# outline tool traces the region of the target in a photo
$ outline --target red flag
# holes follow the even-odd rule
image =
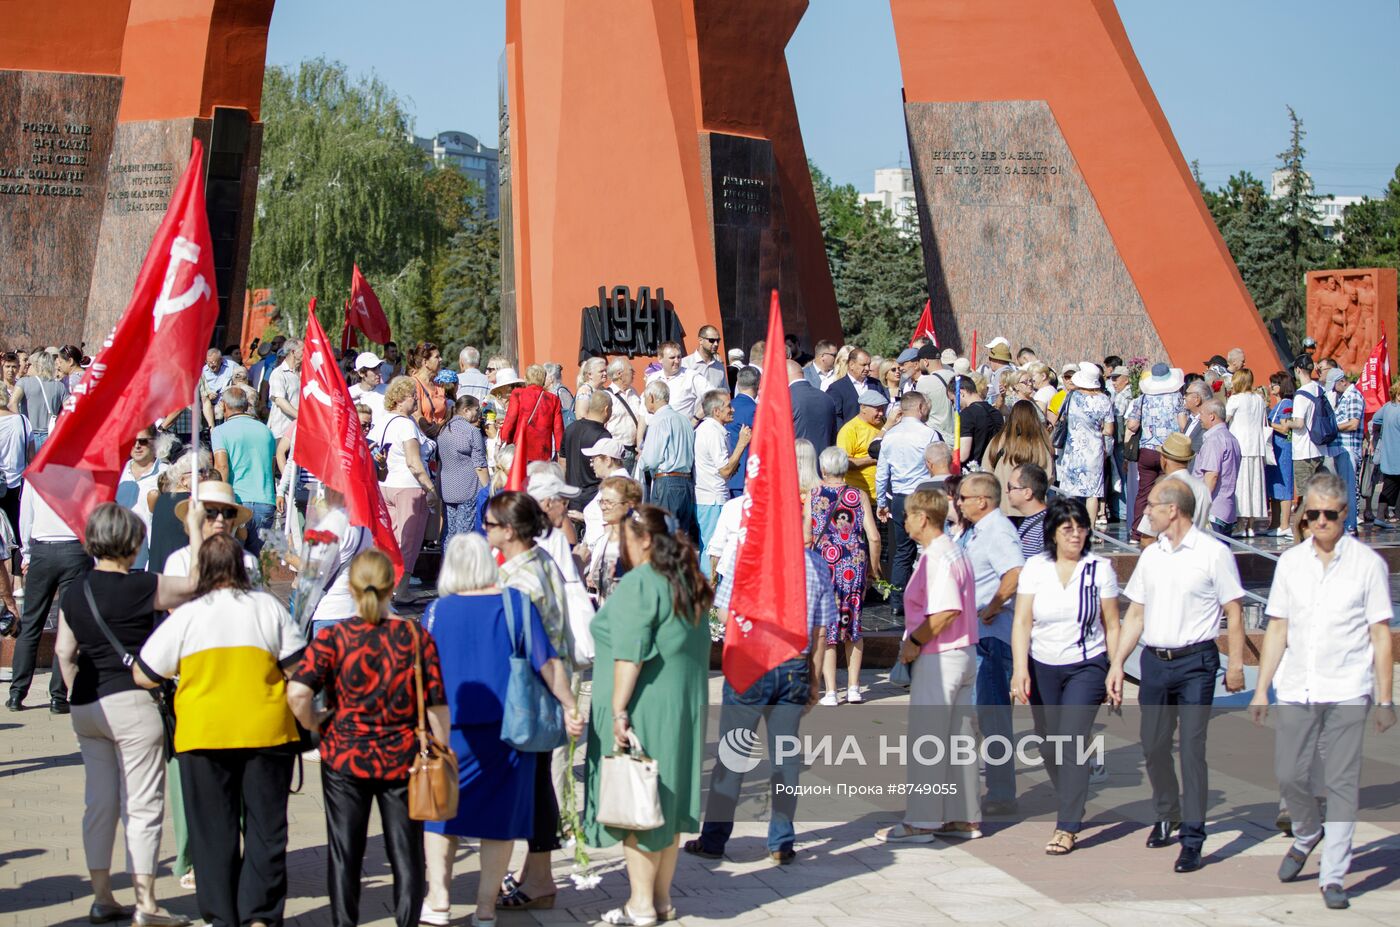
[[[747,467],[746,492],[733,575],[733,590],[723,652],[723,672],[733,689],[743,692],[769,670],[800,653],[808,643],[805,553],[791,402],[785,376],[761,377]],[[784,333],[777,290],[772,291],[767,344],[783,345]]]
[[[527,456],[519,439],[517,439],[505,489],[509,491],[525,491],[528,483],[528,476],[527,472],[528,464]],[[524,430],[522,426],[519,433],[523,439]]]
[[[218,314],[212,246],[205,205],[202,144],[195,139],[188,164],[177,185],[137,277],[130,303],[74,391],[50,436],[26,472],[29,483],[80,538],[89,515],[100,504],[115,499],[117,484],[139,431],[192,403]]]
[[[358,329],[353,318],[350,313],[350,301],[345,300],[345,315],[341,338],[341,349],[342,355],[358,354]]]
[[[375,544],[394,562],[396,582],[402,578],[404,563],[385,502],[379,488],[374,464],[346,385],[333,356],[332,347],[317,318],[314,297],[309,308],[304,344],[304,359],[301,370],[301,398],[293,448],[293,459],[329,487],[344,495],[347,516],[352,525],[370,528]]]
[[[1369,418],[1390,400],[1390,381],[1391,377],[1386,334],[1382,334],[1381,340],[1376,346],[1360,372],[1358,386],[1365,399],[1365,417]]]
[[[349,315],[346,317],[355,319],[355,327],[365,334],[369,340],[383,345],[392,340],[390,326],[384,311],[376,295],[356,264],[353,267]]]
[[[931,316],[931,298],[926,303],[913,335],[910,340],[910,345],[920,338],[928,338],[934,346],[938,348],[938,341]]]

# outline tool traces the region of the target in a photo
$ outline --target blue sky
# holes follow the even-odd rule
[[[1136,51],[1187,159],[1199,159],[1207,183],[1215,187],[1237,170],[1247,169],[1266,180],[1287,140],[1286,105],[1292,104],[1304,120],[1309,165],[1320,193],[1378,195],[1400,160],[1400,0],[1118,0],[1118,7]],[[475,134],[488,144],[496,144],[497,63],[504,42],[504,0],[400,0],[389,13],[382,0],[282,0],[276,5],[269,39],[268,62],[287,66],[317,55],[341,61],[356,73],[374,72],[411,105],[419,135],[453,128]],[[901,79],[888,5],[880,0],[814,0],[787,51],[808,155],[834,179],[868,189],[875,168],[909,162],[900,99]]]

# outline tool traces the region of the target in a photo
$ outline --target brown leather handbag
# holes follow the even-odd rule
[[[419,748],[409,772],[408,791],[409,817],[414,820],[427,821],[443,821],[455,817],[458,808],[459,792],[458,763],[453,751],[434,737],[427,727],[421,639],[422,630],[414,626],[415,664],[414,670],[417,706],[417,734]]]

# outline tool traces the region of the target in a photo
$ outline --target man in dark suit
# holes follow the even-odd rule
[[[790,360],[787,366],[790,395],[794,418],[794,438],[804,438],[811,442],[818,454],[835,443],[837,428],[836,406],[828,395],[812,385],[805,379],[801,366]]]
[[[866,390],[872,390],[889,400],[887,391],[876,379],[867,377],[870,365],[870,355],[862,349],[856,348],[850,352],[847,362],[847,376],[836,380],[827,388],[826,395],[830,397],[836,405],[838,429],[858,415],[860,410],[859,395]]]
[[[731,406],[733,414],[732,419],[725,427],[732,447],[737,446],[740,430],[744,426],[753,427],[756,408],[756,398],[760,377],[759,370],[751,367],[744,367],[737,372]],[[748,452],[747,446],[735,471],[726,481],[732,498],[741,495],[744,490]]]

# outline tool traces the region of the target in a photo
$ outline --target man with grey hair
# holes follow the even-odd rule
[[[1323,844],[1318,880],[1325,905],[1333,910],[1349,907],[1343,882],[1349,869],[1359,801],[1359,778],[1366,718],[1373,691],[1378,698],[1374,713],[1374,729],[1380,734],[1396,724],[1393,697],[1392,608],[1387,567],[1380,555],[1343,532],[1350,491],[1344,481],[1332,473],[1315,474],[1302,490],[1304,513],[1311,537],[1280,555],[1264,613],[1269,619],[1259,663],[1259,675],[1250,709],[1256,723],[1265,720],[1271,684],[1279,701],[1275,742],[1275,772],[1292,822],[1293,842],[1277,870],[1281,882],[1296,880],[1314,847]],[[1326,822],[1314,786],[1313,767],[1321,765],[1326,789]]]
[[[683,362],[685,368],[701,375],[710,385],[711,389],[721,389],[728,393],[729,387],[725,366],[719,358],[721,340],[719,331],[715,326],[707,324],[698,329],[696,351],[686,356]]]
[[[462,348],[459,354],[459,367],[457,393],[458,397],[471,396],[483,403],[488,395],[490,385],[485,374],[479,369],[480,353],[476,347],[469,345]]]
[[[1227,537],[1231,535],[1237,515],[1235,489],[1241,463],[1241,449],[1237,439],[1230,431],[1225,421],[1224,403],[1214,397],[1202,403],[1198,413],[1203,437],[1191,473],[1203,481],[1211,493],[1211,526],[1213,530]]]
[[[610,434],[621,442],[625,451],[620,464],[629,470],[634,466],[641,437],[644,431],[646,411],[641,397],[633,387],[635,372],[630,363],[622,358],[616,358],[607,364],[606,371],[608,389],[613,399],[612,412],[606,424]]]
[[[256,557],[262,546],[262,532],[272,528],[276,513],[275,473],[274,468],[277,441],[270,428],[250,414],[247,394],[238,390],[227,390],[223,397],[224,421],[211,432],[211,444],[214,451],[214,464],[224,481],[231,484],[238,501],[253,512],[245,547]]]
[[[1186,386],[1184,396],[1184,405],[1189,417],[1185,432],[1191,443],[1193,453],[1199,453],[1204,438],[1205,430],[1201,424],[1199,416],[1202,404],[1214,398],[1214,392],[1204,380],[1196,380]]]
[[[693,479],[695,452],[695,430],[688,419],[670,404],[670,393],[666,383],[659,378],[648,384],[643,394],[643,399],[649,418],[640,457],[642,468],[652,478],[650,501],[672,513],[677,520],[680,529],[698,543],[699,534],[695,516],[695,495]]]
[[[289,340],[283,344],[283,363],[276,368],[269,377],[269,409],[268,426],[271,430],[274,438],[280,438],[290,429],[298,414],[301,384],[300,369],[303,358],[303,346],[301,341]]]
[[[741,465],[751,437],[751,428],[740,427],[737,441],[731,446],[726,428],[734,416],[728,391],[716,389],[706,393],[701,400],[704,417],[695,431],[694,443],[696,511],[702,549],[708,545],[723,506],[730,498],[728,480]],[[707,576],[709,563],[705,561],[701,564]]]
[[[889,525],[891,562],[890,578],[895,587],[903,589],[919,553],[919,548],[905,530],[905,500],[915,492],[927,473],[923,453],[934,440],[942,441],[942,436],[924,423],[929,408],[925,398],[920,392],[910,391],[899,400],[900,420],[885,432],[877,458],[876,471],[876,490],[873,502],[878,520]],[[903,598],[895,597],[892,611],[896,616],[903,615]]]
[[[933,441],[925,448],[923,456],[925,468],[929,477],[918,485],[917,491],[946,491],[946,483],[951,475],[952,450],[950,446],[942,441]]]

